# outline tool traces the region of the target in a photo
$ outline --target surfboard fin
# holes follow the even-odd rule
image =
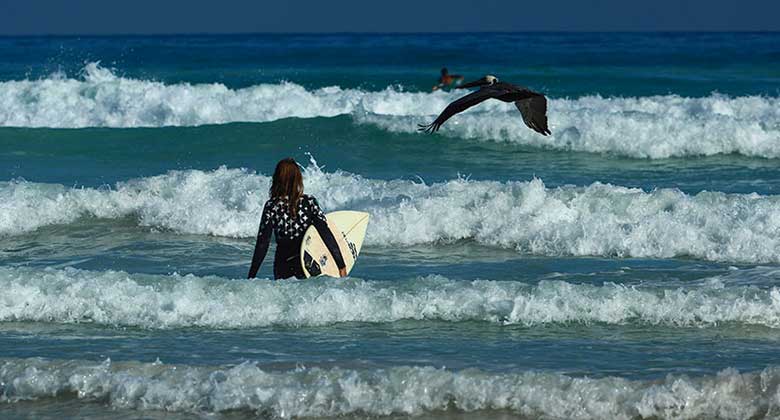
[[[321,270],[320,266],[317,262],[308,252],[304,252],[304,265],[306,269],[311,276],[317,276],[321,274]]]

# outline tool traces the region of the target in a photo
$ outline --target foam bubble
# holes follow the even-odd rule
[[[693,377],[674,375],[655,381],[628,380],[618,377],[580,378],[549,372],[489,373],[476,370],[452,371],[427,367],[395,367],[371,370],[305,368],[283,372],[267,371],[249,362],[231,367],[173,366],[160,363],[63,361],[36,359],[2,359],[0,363],[0,401],[11,403],[23,400],[63,397],[105,402],[114,408],[179,412],[212,413],[238,410],[284,418],[305,417],[416,415],[453,411],[485,413],[497,411],[536,418],[604,419],[661,418],[723,418],[727,419],[773,417],[780,415],[780,369],[769,367],[759,372],[741,373],[729,368],[713,376]]]
[[[231,281],[213,277],[145,275],[111,271],[95,272],[67,269],[0,268],[0,321],[22,321],[76,323],[86,322],[107,325],[132,326],[155,329],[190,327],[226,328],[246,328],[278,325],[311,326],[350,322],[388,323],[403,320],[474,321],[531,326],[564,323],[646,324],[651,325],[712,327],[726,322],[780,328],[780,291],[777,287],[759,288],[751,286],[721,287],[711,284],[673,288],[639,287],[608,283],[599,286],[545,280],[536,285],[507,281],[457,281],[435,276],[390,282],[375,282],[356,279],[317,281]]]
[[[451,102],[464,92],[404,92],[390,88],[375,92],[333,86],[312,90],[293,83],[263,84],[240,89],[231,89],[221,84],[171,84],[121,77],[93,62],[85,66],[83,80],[55,75],[45,79],[0,82],[0,126],[71,128],[84,127],[137,127],[188,126],[237,122],[264,122],[291,117],[306,118],[351,115],[357,122],[373,124],[394,132],[415,132],[418,123],[429,122]],[[513,105],[495,101],[488,101],[453,118],[441,128],[444,135],[481,140],[502,141],[537,147],[616,154],[633,157],[647,158],[738,153],[743,155],[771,158],[780,158],[780,98],[755,96],[735,97],[713,94],[703,98],[689,98],[672,95],[631,98],[608,98],[593,96],[570,99],[551,98],[548,109],[553,136],[543,137],[526,128]]]
[[[762,263],[780,262],[780,197],[754,194],[729,194],[710,192],[687,195],[676,189],[643,190],[597,183],[584,187],[547,188],[540,179],[523,182],[474,181],[459,179],[429,185],[403,180],[374,180],[343,172],[325,173],[313,164],[305,172],[307,192],[317,196],[326,210],[349,208],[370,212],[371,220],[366,242],[369,246],[401,246],[470,239],[486,245],[498,246],[538,255],[550,255],[668,258],[691,257],[715,261]],[[114,189],[68,188],[58,185],[14,181],[0,183],[0,234],[15,235],[52,224],[76,222],[80,217],[117,218],[136,217],[139,224],[183,233],[241,237],[255,236],[270,178],[246,170],[223,168],[210,171],[171,171],[166,174],[118,183]]]

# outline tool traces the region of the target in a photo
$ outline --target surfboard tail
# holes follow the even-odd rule
[[[328,226],[333,233],[344,260],[347,273],[351,272],[360,253],[367,229],[369,218],[369,213],[354,211],[337,211],[326,214]],[[330,252],[314,226],[310,226],[306,232],[301,247],[300,258],[304,273],[308,277],[313,277],[324,275],[335,277],[339,276],[338,268]]]

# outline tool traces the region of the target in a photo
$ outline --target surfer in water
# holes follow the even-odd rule
[[[448,73],[448,69],[445,67],[441,69],[441,75],[439,79],[439,83],[437,85],[433,86],[432,91],[435,91],[442,88],[448,87],[454,84],[458,84],[464,80],[464,76],[455,74],[451,75]]]
[[[315,198],[304,194],[302,173],[294,159],[287,158],[278,162],[272,180],[272,184],[269,193],[270,198],[265,204],[261,219],[253,257],[248,275],[250,279],[255,277],[266,255],[270,242],[272,231],[275,236],[277,244],[274,263],[274,279],[305,278],[300,261],[300,249],[305,232],[313,224],[334,258],[341,277],[346,277],[346,266],[336,240],[328,226],[326,218]]]

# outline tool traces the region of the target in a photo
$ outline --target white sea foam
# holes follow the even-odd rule
[[[726,369],[715,375],[699,377],[672,375],[657,381],[629,380],[617,377],[595,378],[578,378],[550,372],[489,373],[476,370],[452,371],[427,367],[395,367],[371,370],[304,368],[283,372],[265,370],[251,363],[222,367],[165,365],[161,363],[62,361],[38,359],[0,359],[0,400],[7,403],[56,397],[74,397],[82,400],[104,402],[115,408],[180,412],[213,413],[237,410],[283,418],[302,417],[417,415],[457,411],[464,412],[486,412],[499,411],[536,418],[596,419],[671,418],[675,419],[721,418],[725,419],[774,418],[780,415],[780,368],[770,367],[758,372],[740,373],[733,369]]]
[[[0,83],[0,126],[77,128],[82,127],[138,127],[187,126],[245,121],[261,122],[290,117],[310,118],[320,116],[328,117],[348,113],[360,99],[362,92],[345,90],[335,87],[309,91],[293,83],[270,85],[260,85],[234,91],[221,84],[178,84],[168,85],[158,82],[120,77],[92,62],[85,67],[83,80],[66,78],[59,76],[38,80],[10,81]]]
[[[604,98],[600,96],[591,96],[574,99],[551,99],[548,112],[552,135],[546,138],[526,128],[514,105],[493,101],[456,116],[442,126],[441,133],[447,136],[481,140],[502,141],[542,148],[616,154],[624,156],[643,158],[662,158],[735,153],[750,156],[773,158],[780,158],[780,99],[754,96],[733,98],[718,94],[700,98],[689,98],[672,95],[635,98]],[[374,124],[390,131],[412,133],[416,128],[415,123],[423,113],[401,116],[395,114],[364,113],[356,115],[357,121]]]
[[[687,195],[675,189],[659,189],[651,192],[599,183],[584,187],[547,188],[540,179],[523,182],[498,182],[457,179],[429,185],[403,180],[374,180],[343,172],[325,173],[312,164],[305,172],[307,192],[319,197],[326,211],[347,208],[367,211],[372,215],[367,240],[368,246],[400,246],[454,241],[465,239],[539,255],[603,256],[664,258],[691,257],[716,261],[759,263],[780,263],[780,197],[712,192]],[[270,178],[244,170],[222,168],[211,171],[172,171],[167,174],[122,182],[111,188],[69,188],[59,185],[34,183],[22,181],[0,182],[0,235],[16,235],[49,225],[73,223],[83,216],[111,219],[133,217],[142,225],[184,233],[250,238],[255,235]]]
[[[394,132],[414,132],[417,123],[428,122],[464,92],[404,92],[390,88],[377,92],[331,87],[309,90],[295,83],[265,84],[234,90],[220,84],[171,84],[121,77],[93,62],[85,67],[82,79],[54,76],[44,79],[0,82],[0,126],[76,128],[81,127],[137,127],[186,126],[235,122],[264,122],[291,117],[305,118],[350,115],[359,123],[370,123]],[[737,153],[745,155],[772,158],[780,158],[780,97],[737,97],[713,94],[702,98],[689,98],[672,95],[632,98],[606,98],[595,96],[567,99],[552,98],[548,107],[553,136],[544,137],[527,129],[513,105],[491,100],[453,118],[441,128],[444,135],[481,140],[504,141],[538,147],[593,152],[605,152],[634,157],[649,158]]]
[[[710,327],[730,323],[780,328],[780,290],[776,287],[735,286],[725,287],[718,281],[676,288],[640,287],[609,283],[594,285],[545,280],[536,285],[507,281],[457,281],[438,276],[383,282],[352,279],[321,281],[233,281],[213,277],[146,275],[111,271],[99,272],[65,269],[0,268],[0,322],[24,321],[68,323],[91,323],[159,329],[188,327],[239,328],[274,326],[312,326],[351,322],[389,323],[402,320],[473,321],[530,326],[564,323],[646,324],[650,325]]]

